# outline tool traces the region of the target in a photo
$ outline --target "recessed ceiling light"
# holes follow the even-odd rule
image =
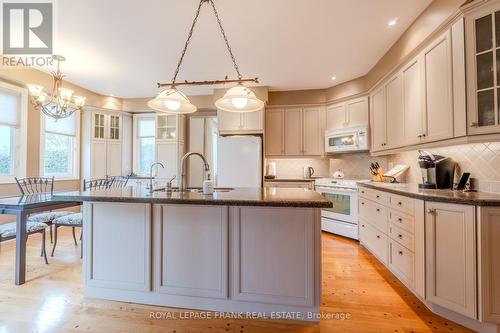
[[[391,19],[388,23],[388,26],[395,26],[397,23],[399,19],[400,18],[395,18]]]
[[[332,80],[336,80],[336,76],[332,76],[331,79]]]

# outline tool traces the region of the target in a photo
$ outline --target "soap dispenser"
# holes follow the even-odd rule
[[[206,180],[204,180],[203,185],[203,194],[205,195],[209,195],[213,194],[214,190],[214,184],[212,180],[210,178],[210,174],[208,174]]]

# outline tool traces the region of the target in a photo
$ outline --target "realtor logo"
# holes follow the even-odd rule
[[[5,2],[2,4],[3,18],[3,54],[17,55],[24,54],[52,54],[53,42],[53,3],[27,3]]]

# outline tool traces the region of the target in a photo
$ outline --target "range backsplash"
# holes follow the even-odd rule
[[[303,176],[303,169],[305,166],[309,166],[313,167],[315,171],[314,176],[329,177],[329,166],[327,158],[284,158],[282,159],[266,159],[266,165],[271,162],[276,162],[276,172],[277,178],[286,179],[301,179]],[[264,173],[266,172],[266,168],[264,168]]]
[[[334,172],[340,169],[344,174],[344,178],[359,179],[371,179],[372,177],[369,167],[371,163],[377,162],[386,171],[388,162],[386,157],[374,157],[367,152],[365,153],[349,153],[334,155],[330,157],[329,170],[330,168],[330,176],[332,176]]]
[[[426,149],[432,153],[452,158],[459,164],[456,173],[457,182],[459,177],[464,172],[470,172],[473,179],[474,188],[480,191],[489,192],[500,193],[500,142],[491,143],[471,144],[445,147],[432,149]],[[396,164],[405,164],[410,166],[410,169],[406,176],[406,181],[413,183],[421,183],[421,174],[417,160],[419,151],[415,150],[388,156],[388,162]]]

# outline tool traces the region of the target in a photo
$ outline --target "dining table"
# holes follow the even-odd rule
[[[54,198],[55,193],[45,192],[33,194],[17,196],[3,197],[0,198],[0,214],[16,215],[16,239],[15,274],[15,284],[20,285],[24,284],[26,280],[26,256],[27,224],[28,217],[32,214],[81,205],[81,202],[69,201],[62,201]]]

